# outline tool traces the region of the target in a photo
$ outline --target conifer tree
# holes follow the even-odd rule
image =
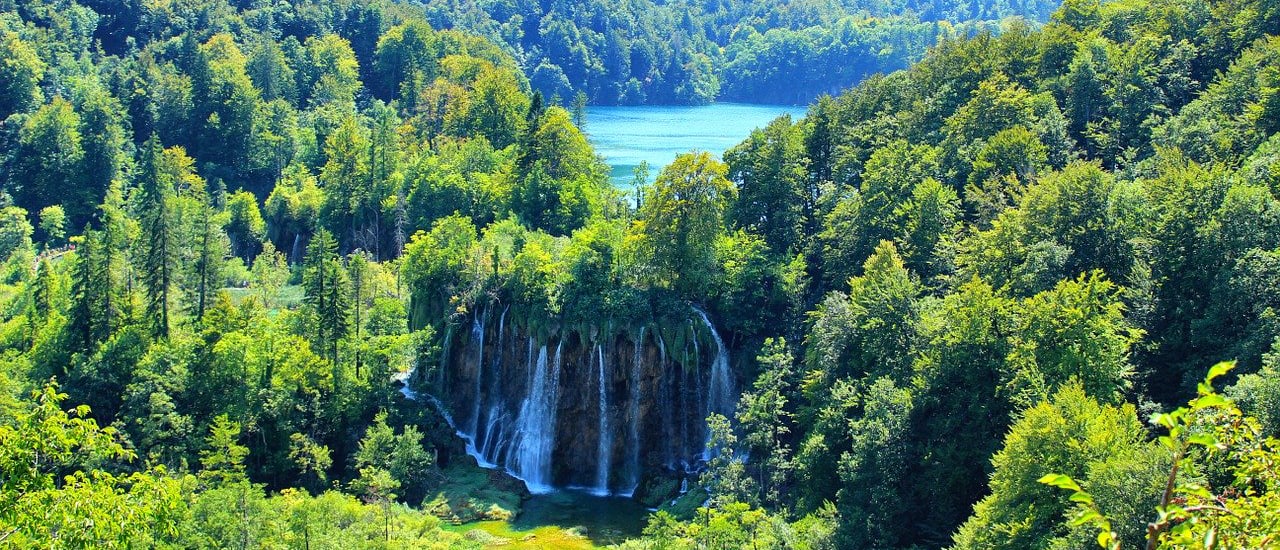
[[[143,281],[146,288],[148,316],[151,322],[153,336],[168,338],[170,330],[170,292],[174,283],[174,273],[177,249],[173,203],[173,185],[162,166],[163,150],[157,137],[153,134],[143,147],[139,170],[140,214],[144,236]]]
[[[37,339],[39,332],[46,324],[53,308],[52,301],[52,295],[54,288],[54,282],[52,274],[52,267],[47,258],[39,262],[35,278],[31,284],[30,295],[26,317],[27,327],[27,340],[25,344],[29,346]]]
[[[94,267],[95,251],[98,245],[97,233],[86,226],[83,234],[84,238],[77,250],[77,258],[72,275],[72,304],[67,329],[79,351],[89,351],[95,339],[95,313],[102,313],[97,309],[100,287],[95,284],[94,277],[95,271]]]
[[[337,243],[328,231],[321,229],[316,234],[308,247],[304,265],[303,284],[306,304],[311,318],[311,337],[313,348],[336,364],[339,340],[345,336],[349,327],[347,318],[348,300],[345,277],[337,253]]]
[[[197,321],[202,320],[205,312],[217,287],[217,276],[223,260],[222,237],[216,224],[212,221],[213,213],[211,206],[202,201],[199,209],[201,218],[198,223],[195,246],[197,247],[195,257],[194,274],[195,298],[192,308]]]
[[[370,281],[370,260],[367,253],[361,250],[357,250],[350,255],[348,261],[348,270],[352,293],[351,299],[353,307],[354,320],[352,325],[355,335],[356,344],[354,348],[355,375],[359,379],[362,363],[360,349],[361,341],[360,337],[366,299],[369,293]]]

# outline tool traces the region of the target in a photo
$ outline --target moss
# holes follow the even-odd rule
[[[492,478],[493,472],[472,466],[453,466],[443,472],[445,481],[423,504],[423,509],[449,523],[458,524],[489,520],[508,521],[520,513],[523,495],[516,491],[504,489],[495,484]]]
[[[669,502],[678,495],[680,481],[678,477],[667,475],[656,475],[642,480],[641,486],[636,489],[635,499],[647,508],[657,508]]]
[[[707,492],[700,486],[695,485],[691,487],[687,493],[664,505],[659,509],[667,512],[677,519],[684,521],[690,520],[694,518],[698,509],[704,505],[708,498]]]
[[[501,537],[490,533],[482,529],[471,529],[464,534],[465,538],[470,541],[475,542],[484,546],[498,546],[505,545],[511,542],[511,538]]]

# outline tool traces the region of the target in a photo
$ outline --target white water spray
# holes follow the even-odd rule
[[[726,347],[723,341],[705,313],[694,306],[693,310],[699,316],[709,331],[717,347],[717,351],[712,363],[710,375],[708,396],[705,406],[706,417],[713,413],[717,413],[732,419],[735,398],[732,378],[729,368],[729,360]],[[709,450],[704,450],[704,460],[709,458]],[[709,443],[710,435],[709,431],[707,435]]]
[[[611,467],[612,441],[612,428],[610,424],[608,412],[608,397],[604,351],[603,347],[597,343],[596,347],[598,359],[599,439],[596,484],[593,492],[600,495],[609,495],[609,476]]]
[[[632,495],[639,484],[640,478],[640,429],[641,425],[640,410],[640,402],[642,397],[641,386],[641,362],[643,358],[643,345],[645,334],[645,327],[641,326],[638,337],[634,344],[634,353],[630,371],[629,387],[628,450],[628,458],[627,467],[629,478],[629,487],[626,493],[626,497]]]
[[[558,377],[560,352],[557,346],[553,371],[548,373],[548,351],[545,344],[538,349],[536,362],[531,370],[532,378],[529,393],[522,406],[517,429],[519,440],[515,448],[512,469],[517,477],[523,478],[532,493],[547,493],[552,491],[551,460],[556,434],[556,411],[558,403]]]

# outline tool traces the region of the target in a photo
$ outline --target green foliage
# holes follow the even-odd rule
[[[21,208],[13,206],[8,206],[0,210],[0,257],[9,258],[19,252],[30,252],[32,248],[32,237],[33,229],[27,218],[27,211]]]
[[[1276,532],[1275,511],[1280,504],[1276,497],[1275,478],[1258,477],[1276,462],[1276,439],[1262,436],[1256,420],[1243,416],[1237,407],[1214,390],[1213,381],[1235,368],[1235,363],[1221,363],[1212,367],[1198,387],[1198,396],[1183,407],[1153,416],[1152,421],[1167,432],[1156,440],[1162,450],[1173,457],[1154,508],[1157,517],[1145,525],[1146,548],[1184,548],[1196,546],[1252,547],[1268,545]],[[1067,475],[1053,473],[1041,477],[1038,482],[1072,492],[1070,499],[1078,508],[1071,524],[1098,530],[1097,544],[1105,548],[1120,548],[1124,540],[1115,530],[1117,524],[1133,523],[1133,518],[1109,516],[1107,511],[1099,507],[1094,496]],[[1232,479],[1215,494],[1213,486],[1204,483],[1195,475],[1208,468],[1215,459],[1230,463]]]
[[[430,232],[416,234],[406,250],[406,255],[403,265],[404,278],[413,292],[411,296],[409,324],[411,329],[420,328],[445,315],[451,314],[457,305],[454,300],[461,292],[464,281],[462,270],[477,239],[475,227],[467,220],[458,216],[450,216],[437,221]]]
[[[1062,281],[1053,290],[1038,294],[1023,302],[1020,320],[1009,361],[1018,371],[1007,389],[1026,405],[1048,397],[1055,389],[1073,379],[1080,383],[1089,395],[1104,402],[1116,402],[1127,386],[1131,368],[1128,361],[1129,348],[1139,335],[1124,319],[1116,287],[1095,272],[1073,281]]]
[[[355,466],[360,470],[361,483],[370,491],[389,491],[398,488],[404,491],[404,498],[412,503],[421,501],[434,468],[433,459],[422,443],[422,434],[413,426],[406,426],[402,434],[395,434],[393,428],[386,424],[386,412],[381,412],[367,429],[355,455]],[[390,478],[383,478],[377,472],[385,472]]]
[[[789,252],[801,242],[804,232],[812,227],[811,218],[814,214],[814,195],[806,185],[806,160],[803,155],[803,127],[792,122],[789,117],[780,117],[763,129],[754,131],[746,141],[723,154],[728,168],[728,178],[738,186],[738,197],[727,216],[733,224],[763,236],[770,249],[779,253]]]
[[[561,108],[553,107],[540,116],[526,138],[525,150],[517,163],[525,171],[512,190],[511,210],[527,226],[558,235],[564,235],[585,224],[588,218],[602,211],[601,199],[605,170],[594,154],[584,135],[572,125],[569,114]]]
[[[683,154],[661,172],[652,188],[646,191],[636,220],[628,231],[627,242],[637,265],[639,279],[653,286],[670,288],[685,296],[696,296],[716,277],[715,246],[717,239],[724,231],[723,218],[726,209],[735,197],[735,189],[726,178],[727,166],[713,159],[707,152]]]
[[[175,186],[179,184],[178,178],[188,174],[174,173],[184,171],[182,166],[172,166],[167,162],[168,158],[154,134],[145,145],[139,173],[139,212],[143,215],[142,226],[149,238],[143,243],[145,261],[144,266],[148,313],[152,321],[152,331],[157,337],[168,338],[171,327],[171,292],[176,282],[178,247],[177,223],[174,200]]]
[[[531,86],[549,97],[557,96],[568,100],[584,92],[592,104],[705,104],[717,99],[769,103],[802,103],[824,93],[851,85],[866,76],[904,67],[937,41],[997,28],[1002,20],[1018,17],[1044,22],[1057,4],[1049,2],[1009,3],[905,0],[793,5],[741,0],[689,7],[652,1],[616,2],[577,0],[558,4],[523,3],[467,5],[450,3],[426,7],[429,19],[436,28],[462,28],[501,40],[503,47],[525,61]]]
[[[576,0],[562,3],[206,2],[191,6],[31,1],[0,7],[0,174],[0,433],[4,437],[0,540],[18,547],[421,547],[469,545],[402,501],[455,518],[478,516],[449,501],[452,489],[508,515],[520,498],[467,469],[442,419],[398,393],[393,375],[447,382],[459,323],[495,302],[511,307],[507,323],[537,338],[608,338],[650,329],[672,355],[710,342],[689,313],[691,302],[715,318],[741,398],[733,419],[714,417],[705,486],[680,498],[687,524],[659,514],[637,547],[1058,547],[1092,546],[1097,530],[1070,522],[1071,496],[1034,481],[1048,474],[1109,523],[1107,542],[1140,545],[1148,522],[1167,545],[1267,546],[1274,531],[1274,358],[1266,354],[1280,336],[1280,158],[1277,138],[1276,9],[1260,0],[1066,2],[1045,26],[1000,20],[1016,12],[1045,21],[1044,2],[716,3],[698,5]],[[803,120],[778,119],[715,161],[710,154],[683,155],[628,206],[580,129],[585,103],[706,102],[716,97],[797,102],[923,55],[919,63],[818,101]],[[1200,365],[1236,357],[1241,375],[1231,394],[1259,421],[1241,415],[1201,384]],[[1187,411],[1160,416],[1171,435],[1152,443],[1127,401],[1154,410],[1197,396]],[[55,389],[23,397],[55,378],[75,412],[63,413]],[[641,457],[642,473],[672,481],[653,457]],[[528,91],[575,99],[572,113]]]
[[[914,207],[912,200],[918,187],[923,194],[931,186],[936,186],[939,169],[936,149],[928,146],[912,146],[904,141],[896,141],[875,151],[865,163],[861,176],[862,186],[843,195],[831,210],[825,221],[825,228],[819,237],[822,244],[823,264],[830,288],[841,288],[848,278],[859,274],[857,268],[868,259],[883,241],[904,242]]]
[[[251,262],[256,258],[261,247],[262,240],[265,236],[265,223],[258,205],[257,199],[252,193],[245,191],[240,191],[230,195],[226,200],[225,209],[228,215],[227,220],[223,227],[230,241],[231,253],[247,262]]]
[[[213,420],[210,434],[205,443],[206,449],[200,452],[200,462],[204,469],[202,474],[208,481],[216,486],[228,485],[245,480],[244,461],[249,452],[248,448],[237,444],[241,431],[240,424],[231,421],[223,414]]]
[[[58,244],[66,237],[66,216],[65,211],[60,205],[53,205],[44,208],[39,211],[39,228],[45,234],[48,245],[53,246]]]
[[[728,549],[749,547],[763,549],[794,549],[815,550],[837,548],[831,529],[835,512],[828,508],[817,514],[806,516],[792,523],[783,518],[743,503],[731,503],[715,508],[700,508],[695,519],[684,523],[678,522],[665,512],[658,512],[652,516],[641,540],[626,542],[620,548],[651,550],[680,550],[698,548]]]
[[[12,114],[26,111],[30,106],[38,102],[42,96],[39,85],[47,66],[40,58],[32,47],[13,32],[5,32],[0,38],[0,52],[4,53],[4,61],[0,63],[0,82],[4,83],[0,92],[0,120]]]
[[[349,281],[337,255],[337,245],[330,234],[324,229],[317,231],[307,249],[307,255],[303,265],[303,276],[304,300],[313,330],[309,336],[314,350],[337,365],[339,343],[347,334],[350,328],[349,313],[350,298],[348,289]]]
[[[782,506],[782,488],[788,484],[791,473],[791,451],[787,443],[793,427],[794,415],[788,408],[788,398],[793,382],[792,356],[785,340],[767,339],[758,360],[762,369],[751,390],[741,395],[736,416],[739,431],[744,434],[743,443],[752,458],[755,480],[760,488],[758,501],[771,507]]]
[[[56,96],[51,102],[42,106],[26,120],[19,131],[13,166],[7,180],[7,189],[17,205],[29,211],[38,211],[47,206],[63,203],[63,189],[78,189],[89,183],[83,179],[84,154],[83,139],[80,128],[81,119],[70,103]],[[71,209],[72,221],[77,226],[86,222],[93,202],[65,204]]]
[[[973,516],[957,531],[954,541],[956,548],[1045,548],[1055,544],[1054,539],[1068,536],[1069,530],[1061,516],[1074,505],[1063,494],[1036,481],[1051,473],[1065,472],[1089,486],[1101,479],[1123,482],[1122,492],[1132,498],[1145,494],[1149,498],[1160,484],[1159,473],[1134,469],[1134,475],[1115,478],[1105,476],[1105,472],[1117,468],[1128,468],[1132,462],[1168,461],[1168,455],[1158,447],[1145,441],[1143,428],[1132,406],[1114,407],[1098,404],[1077,385],[1067,385],[1050,399],[1026,410],[1005,437],[1003,447],[992,459],[994,470],[990,482],[991,494],[976,505]]]
[[[917,344],[920,284],[905,267],[893,244],[883,240],[863,266],[863,275],[850,280],[848,297],[835,293],[830,294],[812,315],[814,325],[809,338],[808,363],[821,368],[822,381],[827,384],[841,378],[857,378],[868,374],[904,377],[910,367],[911,352]]]

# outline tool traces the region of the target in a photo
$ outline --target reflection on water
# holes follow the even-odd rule
[[[805,108],[795,106],[719,103],[705,106],[678,106],[588,107],[586,114],[586,132],[595,149],[610,164],[612,181],[619,187],[630,188],[633,182],[633,170],[642,160],[650,164],[650,181],[679,154],[696,149],[719,155],[745,139],[753,129],[765,126],[776,117],[786,114],[797,120],[804,115]]]

